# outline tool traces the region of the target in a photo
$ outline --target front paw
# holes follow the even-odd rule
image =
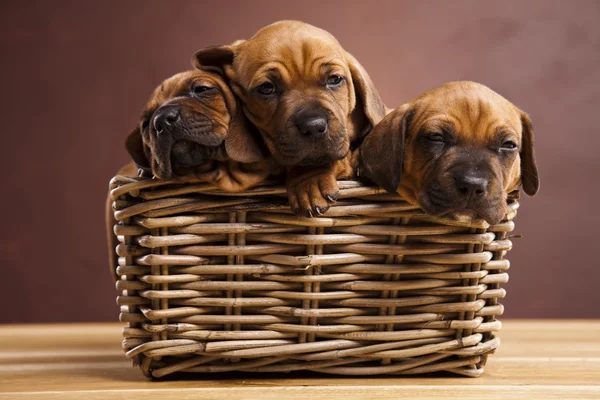
[[[222,173],[222,169],[217,167],[211,170],[205,171],[207,170],[198,170],[198,168],[195,172],[195,177],[201,182],[215,184],[218,182],[221,177]]]
[[[316,175],[313,175],[302,178],[292,179],[288,181],[287,186],[288,197],[290,206],[296,215],[304,216],[309,218],[315,216],[323,215],[329,208],[332,204],[336,202],[339,196],[339,189],[336,178],[331,172],[327,172]]]

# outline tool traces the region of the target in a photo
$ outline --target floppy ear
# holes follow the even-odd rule
[[[259,161],[263,159],[267,156],[267,151],[257,129],[248,121],[243,112],[239,104],[230,124],[228,133],[225,140],[225,147],[227,154],[232,160],[243,163],[250,163]]]
[[[520,153],[521,167],[521,179],[522,187],[525,193],[530,196],[534,196],[539,191],[539,178],[535,159],[533,129],[531,121],[527,113],[521,112],[522,132],[522,144]]]
[[[364,68],[351,54],[347,53],[348,61],[352,79],[355,89],[357,101],[357,107],[361,107],[365,118],[363,124],[358,133],[360,137],[369,133],[370,131],[386,114],[385,106],[377,90],[368,74]]]
[[[409,104],[405,104],[390,113],[378,123],[366,137],[359,148],[359,176],[365,177],[384,189],[389,192],[396,192],[398,188],[402,171],[404,147],[408,125],[412,111]]]
[[[235,47],[244,41],[239,40],[230,45],[207,47],[196,52],[192,58],[192,65],[199,70],[216,71],[222,74],[225,69],[224,67],[232,64],[235,54]]]
[[[136,127],[127,137],[125,142],[125,146],[131,158],[134,162],[138,168],[144,172],[144,176],[148,175],[150,176],[152,175],[151,168],[149,161],[146,155],[144,146],[142,138],[139,127]]]

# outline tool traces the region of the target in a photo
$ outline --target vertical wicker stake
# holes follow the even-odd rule
[[[395,244],[402,244],[406,243],[407,235],[396,235],[395,238]],[[393,264],[401,264],[403,260],[403,255],[395,255],[393,258]],[[388,298],[393,299],[398,297],[398,290],[391,290],[388,295]],[[398,225],[405,225],[409,223],[409,218],[404,217],[399,220]],[[396,307],[392,306],[388,308],[388,315],[392,316],[396,314]],[[391,275],[391,281],[396,281],[400,280],[401,274],[396,273]],[[394,331],[394,324],[389,322],[386,326],[386,331]],[[383,359],[382,364],[390,364],[392,360],[390,359]]]
[[[320,293],[320,280],[313,280],[311,291],[314,293]],[[311,301],[310,305],[311,309],[316,310],[319,308],[319,301],[317,297]],[[314,265],[312,271],[314,275],[321,275],[322,271],[322,266],[318,265]],[[323,245],[320,244],[315,246],[315,255],[323,255]],[[315,316],[310,318],[309,323],[312,326],[318,326],[318,318]],[[316,230],[316,234],[321,235],[325,234],[325,227],[317,227]],[[316,334],[313,332],[308,335],[307,341],[314,342],[316,338]]]

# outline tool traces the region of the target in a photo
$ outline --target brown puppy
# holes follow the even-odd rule
[[[215,72],[195,70],[177,74],[166,80],[154,90],[144,110],[139,125],[127,136],[126,147],[137,168],[131,162],[119,170],[118,175],[133,176],[139,175],[154,176],[162,179],[189,178],[212,183],[222,190],[232,192],[244,190],[265,180],[274,169],[272,161],[265,156],[267,149],[262,149],[260,136],[246,120],[240,107],[236,103],[236,99],[221,75]],[[111,200],[107,197],[106,208],[106,222],[110,269],[115,279],[116,256],[115,251],[118,241],[112,230],[115,224]]]
[[[506,203],[507,193],[522,187],[526,194],[533,196],[538,192],[539,182],[533,147],[533,131],[529,117],[506,99],[483,85],[472,82],[452,82],[427,92],[390,113],[375,127],[359,149],[359,175],[366,177],[391,192],[397,192],[410,202],[418,205],[432,215],[459,219],[482,218],[492,224],[500,222],[507,212]]]
[[[152,94],[143,112],[139,126],[131,132],[126,141],[126,148],[134,161],[143,173],[163,179],[171,179],[181,177],[195,177],[203,181],[213,183],[223,191],[240,191],[263,181],[269,173],[269,163],[266,159],[266,151],[261,148],[260,137],[253,127],[247,122],[231,91],[222,76],[214,72],[204,71],[188,71],[177,74],[163,82]]]
[[[259,130],[274,159],[286,168],[288,193],[291,207],[306,216],[323,213],[338,196],[337,178],[349,177],[354,173],[349,158],[350,150],[385,116],[385,107],[366,71],[350,54],[345,51],[334,37],[326,31],[298,21],[281,21],[261,29],[251,39],[224,46],[202,49],[195,54],[193,62],[198,69],[210,66],[222,68],[230,80],[232,88],[242,101],[246,115]]]

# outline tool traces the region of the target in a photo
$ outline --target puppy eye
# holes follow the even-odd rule
[[[342,76],[336,75],[331,75],[327,80],[327,86],[333,87],[338,86],[344,81],[344,78]]]
[[[276,91],[275,85],[270,82],[265,82],[257,86],[255,90],[262,95],[268,96],[274,94]]]
[[[432,142],[439,143],[443,143],[444,141],[444,135],[440,133],[431,133],[427,135],[427,139]]]
[[[503,150],[513,150],[517,149],[518,146],[517,145],[514,141],[510,140],[507,140],[502,143],[501,148]]]
[[[195,96],[199,96],[215,89],[214,87],[209,86],[197,85],[192,88],[192,94]]]

